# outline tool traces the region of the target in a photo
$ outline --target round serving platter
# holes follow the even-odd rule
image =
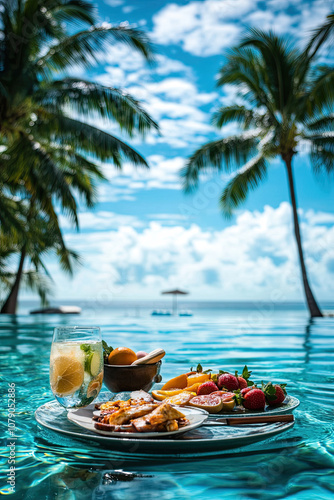
[[[292,428],[295,422],[287,422],[231,426],[201,426],[173,437],[172,436],[149,438],[118,437],[101,435],[85,428],[79,427],[67,418],[67,411],[59,405],[55,400],[40,406],[35,413],[35,418],[40,425],[55,432],[67,435],[75,439],[94,442],[114,451],[142,455],[172,455],[176,457],[187,455],[201,456],[226,450],[246,446],[275,436]],[[100,396],[99,401],[107,400]]]

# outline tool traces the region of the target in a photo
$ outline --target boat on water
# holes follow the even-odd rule
[[[193,315],[192,311],[188,310],[183,310],[185,311],[180,311],[179,314],[179,316],[185,317],[189,317],[193,316]]]
[[[82,310],[81,309],[80,307],[76,306],[61,306],[57,307],[48,307],[34,310],[30,311],[30,314],[80,314]]]
[[[153,316],[170,316],[173,314],[169,311],[165,310],[155,310],[150,314]]]

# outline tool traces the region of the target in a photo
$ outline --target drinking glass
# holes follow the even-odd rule
[[[101,389],[103,378],[103,353],[100,327],[94,327],[65,326],[55,328],[52,343],[50,359],[50,383],[53,394],[59,403],[66,408],[76,408],[86,406],[92,402],[98,395]]]

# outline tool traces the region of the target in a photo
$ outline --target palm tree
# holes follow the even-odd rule
[[[63,270],[71,275],[73,272],[73,266],[76,262],[80,263],[80,259],[77,253],[67,248],[64,243],[61,232],[57,224],[47,216],[43,215],[35,208],[34,212],[30,209],[26,211],[26,215],[30,214],[25,221],[25,234],[23,235],[21,231],[12,230],[11,235],[5,234],[0,232],[0,282],[3,288],[11,291],[5,302],[3,307],[10,308],[11,304],[7,302],[16,302],[21,281],[29,289],[37,292],[41,299],[42,304],[46,304],[52,289],[52,278],[43,261],[44,257],[51,253],[56,254]],[[20,261],[18,271],[14,273],[11,269],[11,261],[19,255]],[[29,260],[29,269],[23,270],[22,245],[22,238],[24,238],[24,258]]]
[[[30,200],[32,211],[37,207],[58,225],[56,207],[63,211],[78,227],[77,206],[79,194],[88,206],[92,206],[96,197],[95,181],[105,178],[97,162],[110,161],[119,169],[125,159],[135,165],[147,167],[145,159],[135,150],[119,138],[88,123],[83,117],[88,115],[91,120],[100,118],[117,123],[121,130],[131,137],[136,133],[144,135],[151,130],[159,130],[157,125],[134,98],[121,89],[103,86],[90,81],[65,76],[73,64],[88,68],[98,59],[111,42],[125,43],[140,53],[148,60],[152,60],[152,50],[148,39],[144,33],[126,25],[98,24],[93,4],[84,0],[15,0],[2,0],[0,15],[0,138],[2,146],[0,157],[0,206],[4,206],[11,216],[15,195]],[[9,295],[1,312],[15,313],[16,302]],[[18,276],[25,260],[26,248],[22,245]],[[0,219],[2,225],[8,223],[4,214]],[[9,294],[17,297],[16,291],[11,290]]]
[[[273,33],[252,29],[239,46],[229,52],[226,63],[220,70],[218,86],[226,84],[233,85],[239,90],[243,103],[222,107],[214,114],[213,121],[218,128],[230,122],[238,122],[243,130],[239,134],[207,143],[196,151],[190,158],[182,173],[186,191],[198,185],[200,173],[209,169],[224,170],[229,173],[236,171],[224,189],[220,199],[220,205],[224,213],[228,215],[245,200],[250,190],[255,189],[265,178],[273,158],[280,157],[286,169],[293,214],[294,229],[306,299],[312,317],[322,316],[309,284],[304,258],[298,217],[293,170],[293,158],[297,155],[300,141],[308,141],[310,148],[310,158],[312,167],[315,173],[324,172],[329,174],[334,169],[334,149],[333,120],[328,111],[333,107],[334,93],[328,91],[328,87],[334,88],[334,72],[332,67],[325,64],[318,66],[313,65],[314,56],[292,48],[289,42]]]

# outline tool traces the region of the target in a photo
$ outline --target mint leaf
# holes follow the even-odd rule
[[[110,353],[114,350],[113,347],[107,345],[109,344],[103,340],[102,339],[103,354],[105,362],[107,363],[108,357]]]
[[[81,344],[80,347],[81,351],[82,350],[87,354],[91,352],[92,351],[91,346],[90,344]]]

